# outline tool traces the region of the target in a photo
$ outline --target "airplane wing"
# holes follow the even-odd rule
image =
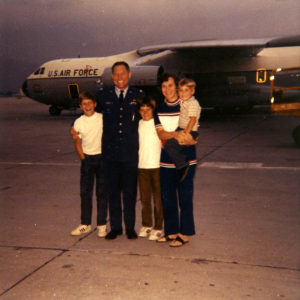
[[[258,53],[265,48],[270,47],[299,46],[300,46],[300,35],[296,36],[292,36],[281,38],[269,38],[251,39],[229,40],[211,40],[191,41],[168,44],[157,45],[144,47],[138,49],[137,52],[140,56],[144,56],[150,54],[158,53],[163,51],[170,50],[175,52],[186,53],[193,53],[200,56],[234,56],[245,57],[254,56]]]

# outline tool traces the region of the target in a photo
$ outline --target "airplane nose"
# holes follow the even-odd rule
[[[28,85],[27,80],[25,80],[22,85],[22,86],[21,90],[24,95],[28,97],[29,96],[28,89]]]

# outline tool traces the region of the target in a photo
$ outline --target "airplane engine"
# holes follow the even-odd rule
[[[160,75],[164,72],[163,67],[159,66],[132,66],[130,67],[132,74],[132,78],[131,76],[130,84],[134,86],[144,87],[157,86],[159,82],[159,79]],[[111,69],[110,67],[105,69],[102,75],[102,80],[104,85],[111,85],[113,84],[111,76]]]

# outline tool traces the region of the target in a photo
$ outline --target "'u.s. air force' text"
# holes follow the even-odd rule
[[[63,77],[80,76],[99,76],[98,71],[98,69],[75,69],[73,70],[67,69],[65,70],[49,70],[48,73],[48,77]]]

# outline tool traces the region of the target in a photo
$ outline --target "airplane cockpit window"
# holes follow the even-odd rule
[[[34,73],[34,75],[44,74],[45,68],[45,67],[41,68],[38,68]]]

